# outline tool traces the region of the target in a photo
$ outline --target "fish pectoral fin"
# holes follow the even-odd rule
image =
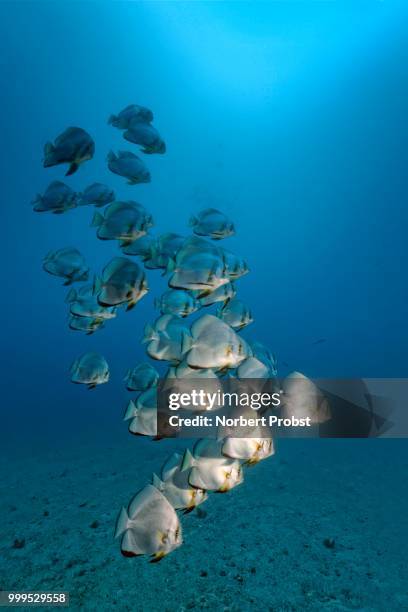
[[[161,561],[166,555],[167,554],[163,551],[161,551],[154,554],[149,562],[152,563],[157,563]]]
[[[95,384],[97,383],[91,383],[89,384],[88,385],[88,390],[95,389],[97,385]]]

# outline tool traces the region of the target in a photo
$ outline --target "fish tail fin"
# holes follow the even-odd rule
[[[157,333],[154,329],[151,324],[147,323],[144,329],[144,337],[143,335],[142,343],[146,343],[151,341],[153,340],[157,340],[159,337]]]
[[[45,155],[49,155],[53,153],[54,151],[54,147],[52,143],[50,142],[46,142],[46,143],[44,146],[44,153]]]
[[[54,163],[54,153],[55,149],[52,143],[51,142],[47,142],[44,146],[44,161],[43,163],[44,167],[48,167],[53,165]]]
[[[76,371],[78,367],[79,363],[79,361],[77,358],[72,364],[70,368],[70,373],[73,375]]]
[[[116,116],[113,114],[111,114],[108,118],[107,124],[109,125],[113,125],[113,124],[116,120]]]
[[[134,401],[130,400],[127,406],[124,416],[124,421],[129,420],[137,416],[138,409]]]
[[[176,267],[175,261],[171,258],[169,258],[164,274],[170,273],[174,271]]]
[[[164,483],[163,482],[155,473],[153,473],[152,478],[152,483],[158,490],[162,492]]]
[[[102,282],[101,278],[96,275],[95,275],[93,283],[93,287],[92,291],[93,295],[97,295],[101,292],[102,288]]]
[[[76,162],[72,162],[69,167],[66,173],[65,172],[65,176],[69,176],[73,174],[78,170],[79,166],[80,165]]]
[[[104,218],[102,214],[100,212],[96,211],[94,214],[94,215],[91,222],[91,227],[99,227],[103,222]]]
[[[272,366],[273,374],[276,375],[277,375],[278,371],[278,360],[276,354],[272,354],[272,358],[271,363],[272,361]]]
[[[191,350],[193,344],[193,340],[191,336],[186,332],[183,332],[182,336],[181,347],[181,353],[184,354]]]
[[[68,293],[65,299],[65,300],[66,303],[70,303],[74,302],[77,298],[77,291],[73,288],[71,288]]]
[[[110,150],[107,156],[107,161],[111,162],[112,161],[116,160],[117,158],[115,154],[112,150]]]
[[[54,251],[49,251],[45,256],[43,260],[43,263],[45,263],[51,260],[54,256]]]
[[[117,519],[115,529],[114,538],[118,538],[120,536],[128,529],[129,523],[129,518],[127,510],[123,507],[122,508]]]
[[[180,467],[180,471],[182,472],[195,466],[196,462],[190,450],[186,449],[184,453],[182,461]]]
[[[154,259],[157,254],[157,247],[155,244],[151,244],[148,249],[147,259]]]
[[[161,301],[160,299],[156,297],[154,300],[154,307],[158,309],[160,309],[161,305]]]
[[[198,221],[196,216],[192,215],[189,220],[188,225],[191,227],[193,227],[198,224],[197,223]]]

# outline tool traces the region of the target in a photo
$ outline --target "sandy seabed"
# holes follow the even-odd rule
[[[408,440],[348,440],[280,441],[275,456],[246,471],[244,483],[228,494],[213,494],[202,507],[206,516],[199,516],[194,512],[182,518],[184,545],[158,564],[149,564],[146,558],[127,559],[120,555],[118,542],[113,540],[113,530],[118,511],[161,465],[169,453],[184,448],[186,442],[165,440],[160,442],[113,435],[115,441],[74,439],[56,448],[47,447],[6,450],[0,464],[0,590],[70,591],[70,610],[124,610],[172,612],[187,610],[246,611],[339,610],[379,611],[408,610]]]

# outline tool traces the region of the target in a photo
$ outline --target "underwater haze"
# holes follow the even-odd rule
[[[404,2],[195,2],[37,1],[0,3],[1,163],[2,335],[0,457],[0,590],[69,591],[73,610],[219,610],[237,612],[249,610],[408,610],[408,497],[406,440],[286,440],[277,445],[276,456],[247,472],[245,483],[227,495],[213,495],[202,513],[183,518],[184,545],[157,565],[122,557],[113,533],[117,512],[150,478],[170,452],[184,449],[183,441],[143,439],[129,435],[122,413],[130,396],[122,380],[127,370],[146,358],[141,340],[145,324],[157,316],[153,300],[165,290],[167,281],[157,270],[146,270],[150,291],[130,312],[123,311],[93,336],[70,330],[63,281],[42,271],[44,255],[67,246],[77,247],[95,273],[120,252],[116,243],[98,240],[91,224],[94,208],[86,205],[59,215],[33,212],[30,202],[54,180],[63,180],[78,192],[94,181],[109,184],[122,200],[136,199],[153,215],[155,232],[190,233],[189,218],[204,208],[217,207],[233,220],[237,233],[221,244],[246,259],[251,273],[239,280],[239,297],[251,306],[254,322],[243,335],[265,343],[277,356],[279,376],[297,370],[312,378],[405,378],[408,370],[407,282],[408,46],[408,5]],[[132,186],[107,169],[108,151],[136,150],[106,120],[132,102],[153,109],[155,125],[166,142],[166,154],[142,156],[151,173],[151,182]],[[64,166],[43,169],[43,147],[69,126],[82,126],[95,140],[95,156],[66,178]],[[71,383],[69,369],[76,357],[89,351],[100,352],[110,364],[110,382],[93,390]]]

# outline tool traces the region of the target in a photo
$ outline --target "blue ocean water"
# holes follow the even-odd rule
[[[63,179],[63,168],[42,169],[42,146],[70,125],[82,126],[95,138],[96,156],[66,181],[77,191],[94,181],[108,182],[123,199],[137,199],[153,213],[156,231],[186,232],[190,215],[207,205],[223,209],[235,222],[238,234],[224,245],[247,259],[251,273],[239,282],[239,295],[252,306],[255,322],[245,335],[262,341],[276,353],[282,374],[294,368],[314,377],[404,377],[407,373],[407,192],[408,8],[406,2],[317,3],[313,2],[1,2],[0,7],[0,56],[2,160],[1,168],[2,402],[0,436],[6,465],[9,456],[40,453],[40,448],[74,448],[79,439],[91,438],[102,445],[129,439],[122,417],[126,394],[122,380],[125,370],[145,357],[140,341],[144,324],[155,317],[153,299],[165,288],[165,280],[154,270],[148,275],[151,290],[132,312],[124,313],[90,338],[68,330],[66,292],[59,279],[42,272],[42,259],[49,250],[75,245],[83,254],[96,272],[118,251],[116,244],[98,241],[90,224],[94,210],[85,206],[62,215],[35,214],[29,202],[54,179]],[[146,158],[153,178],[150,184],[130,187],[106,168],[108,150],[134,150],[106,120],[129,103],[140,103],[154,110],[155,124],[167,142],[167,154]],[[68,371],[72,360],[89,349],[102,352],[111,365],[111,382],[93,392],[70,383]],[[406,444],[387,445],[386,456],[397,463],[406,456]],[[142,462],[145,445],[132,440],[136,461]],[[381,458],[384,446],[371,448]]]

